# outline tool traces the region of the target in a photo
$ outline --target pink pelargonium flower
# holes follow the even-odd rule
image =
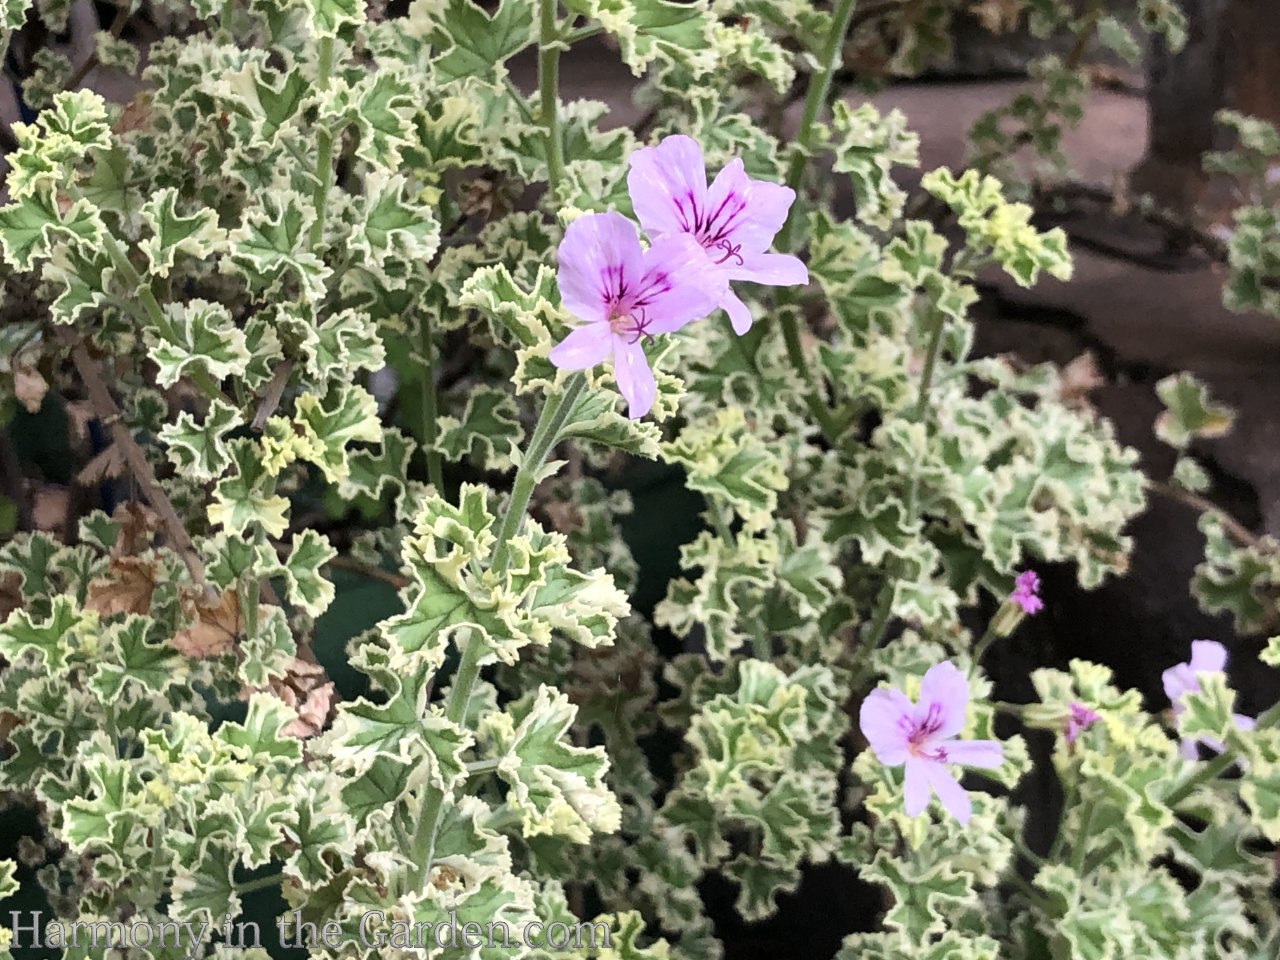
[[[1172,703],[1175,720],[1185,711],[1186,705],[1182,701],[1183,695],[1200,691],[1197,674],[1224,672],[1227,659],[1227,652],[1223,644],[1213,641],[1192,641],[1192,653],[1190,661],[1178,664],[1162,672],[1162,681],[1165,692]],[[1219,753],[1226,747],[1214,738],[1197,738],[1183,737],[1180,743],[1180,754],[1186,759],[1199,759],[1198,744],[1202,743]],[[1254,727],[1255,719],[1236,713],[1233,717],[1237,730],[1248,730]]]
[[[998,767],[1003,761],[1002,745],[995,741],[961,741],[953,739],[964,726],[969,695],[968,680],[951,662],[945,661],[930,668],[922,679],[919,702],[913,705],[903,692],[893,688],[873,690],[860,705],[860,728],[878,759],[887,766],[905,765],[904,796],[906,814],[915,817],[926,809],[932,788],[946,809],[962,824],[968,823],[972,810],[969,797],[945,765],[951,763],[984,768]]]
[[[1099,714],[1079,703],[1072,701],[1069,706],[1069,713],[1066,721],[1065,734],[1067,743],[1074,744],[1080,733],[1089,726],[1102,719]]]
[[[742,160],[735,158],[719,172],[708,189],[704,160],[698,143],[688,136],[676,135],[665,137],[657,146],[640,149],[631,154],[627,188],[637,217],[650,238],[683,234],[694,237],[726,280],[744,280],[767,285],[795,285],[808,283],[808,274],[803,262],[794,256],[765,252],[782,226],[796,194],[788,187],[747,177]],[[744,334],[751,326],[751,315],[745,304],[726,286],[717,304],[726,310],[736,333]]]
[[[1026,570],[1016,578],[1014,591],[1010,595],[1009,600],[1020,607],[1027,615],[1033,615],[1043,609],[1044,604],[1038,594],[1040,587],[1040,581],[1037,574],[1032,570]]]
[[[692,237],[676,236],[656,240],[648,250],[642,249],[632,222],[615,212],[583,215],[569,224],[558,250],[558,284],[564,307],[585,323],[571,331],[549,354],[550,361],[563,369],[576,370],[591,368],[612,356],[615,380],[629,405],[629,416],[634,419],[645,416],[656,397],[656,383],[643,349],[642,340],[658,333],[670,333],[714,310],[728,283],[704,257]]]

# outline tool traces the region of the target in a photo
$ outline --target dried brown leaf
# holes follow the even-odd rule
[[[93,580],[89,585],[84,608],[96,611],[104,618],[120,613],[146,614],[150,610],[152,597],[156,584],[157,567],[154,560],[128,556],[111,559],[107,576]]]

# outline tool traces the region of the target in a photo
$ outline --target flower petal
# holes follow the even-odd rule
[[[966,792],[948,770],[940,764],[930,764],[925,768],[929,783],[937,794],[944,808],[962,825],[967,825],[972,811],[971,802]]]
[[[632,419],[642,418],[650,410],[656,396],[656,382],[640,342],[628,343],[620,337],[614,337],[614,376],[620,391],[629,403],[628,416]]]
[[[593,367],[605,360],[613,350],[613,336],[607,322],[594,322],[575,328],[558,344],[550,350],[549,358],[553,364],[562,369],[579,370]]]
[[[905,762],[904,793],[904,805],[907,816],[916,817],[927,808],[930,797],[930,789],[929,785],[930,773],[929,768],[936,766],[941,769],[941,765],[915,756],[908,756]]]
[[[752,180],[746,175],[742,160],[735,158],[718,173],[708,190],[707,209],[717,231],[728,225],[726,237],[732,246],[741,246],[740,254],[757,253],[766,250],[784,224],[795,194],[790,188],[766,181]]]
[[[938,727],[930,738],[932,742],[953,737],[964,728],[969,694],[968,680],[950,661],[944,661],[928,669],[922,680],[920,696],[915,709],[915,718],[918,724],[924,725],[932,710]]]
[[[745,280],[765,285],[782,286],[803,285],[808,283],[808,273],[805,264],[798,258],[790,255],[770,253],[743,254],[743,264],[739,265],[731,259],[722,264],[731,280]]]
[[[642,279],[636,288],[636,297],[642,302],[646,320],[645,331],[649,333],[669,333],[713,311],[727,289],[727,277],[707,257],[699,244],[687,233],[658,238],[644,254]]]
[[[1003,747],[999,742],[990,740],[973,740],[969,741],[955,740],[944,744],[947,761],[967,766],[982,768],[996,768],[1003,764]]]
[[[1253,730],[1256,725],[1256,719],[1240,714],[1234,714],[1233,719],[1237,729],[1243,731]]]
[[[628,190],[637,219],[651,239],[662,235],[686,232],[693,227],[695,209],[704,210],[707,202],[706,171],[701,149],[695,140],[682,134],[665,137],[656,147],[643,148],[631,154],[628,178]]]
[[[895,689],[875,689],[865,697],[859,710],[859,727],[879,761],[888,766],[895,766],[904,762],[908,754],[908,739],[913,707],[910,700],[901,692]]]
[[[725,310],[729,317],[732,328],[736,334],[743,335],[750,329],[753,319],[749,309],[743,301],[730,289],[720,299],[719,306]]]
[[[622,280],[638,281],[641,275],[642,251],[633,223],[614,211],[583,215],[568,225],[558,250],[559,265],[557,279],[562,301],[569,312],[586,321],[608,321],[608,302]]]
[[[1176,710],[1180,705],[1179,701],[1184,694],[1198,690],[1199,686],[1190,665],[1186,663],[1181,663],[1162,672],[1162,683],[1166,695],[1174,705]]]
[[[1227,657],[1227,650],[1222,644],[1215,641],[1193,641],[1191,645],[1192,653],[1189,665],[1192,671],[1196,673],[1209,672],[1222,672],[1225,668]]]

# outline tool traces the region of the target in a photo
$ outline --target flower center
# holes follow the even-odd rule
[[[612,333],[621,336],[630,336],[629,343],[636,343],[643,336],[652,341],[652,335],[647,332],[649,321],[642,306],[635,308],[630,312],[626,311],[616,302],[610,305],[608,322]]]
[[[928,749],[930,739],[942,728],[941,708],[936,704],[931,704],[924,720],[918,723],[912,723],[908,735],[908,750],[914,756],[929,760],[944,761],[948,758],[945,746],[935,746],[932,750]]]

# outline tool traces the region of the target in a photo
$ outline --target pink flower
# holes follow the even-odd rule
[[[1187,709],[1181,698],[1189,693],[1198,692],[1200,688],[1197,677],[1199,673],[1219,673],[1225,671],[1227,652],[1223,645],[1214,641],[1192,641],[1192,653],[1190,661],[1178,664],[1161,673],[1164,690],[1172,703],[1175,720]],[[1197,739],[1184,737],[1180,743],[1180,754],[1187,759],[1199,759],[1198,744],[1202,743],[1219,753],[1226,747],[1220,741],[1206,737]],[[1238,730],[1248,730],[1254,727],[1256,721],[1246,716],[1237,713],[1233,717]]]
[[[765,252],[782,226],[796,194],[788,187],[748,178],[740,158],[723,167],[708,189],[704,160],[698,143],[688,136],[676,135],[664,138],[656,147],[645,147],[631,154],[628,189],[636,215],[649,237],[685,234],[694,237],[727,280],[745,280],[767,285],[792,285],[808,283],[807,269],[797,257]],[[727,311],[736,334],[746,333],[752,322],[747,306],[727,286],[718,302]]]
[[[656,384],[640,341],[655,334],[672,332],[714,310],[728,283],[709,262],[689,236],[676,236],[656,241],[643,252],[632,223],[616,212],[583,215],[569,225],[558,250],[559,264],[557,280],[565,309],[586,323],[573,329],[550,353],[550,361],[560,368],[575,370],[591,368],[612,356],[615,380],[629,405],[629,416],[634,419],[646,415],[656,396]]]
[[[966,793],[944,764],[951,763],[992,769],[1003,762],[1002,745],[995,741],[958,741],[953,739],[964,726],[969,693],[967,680],[951,662],[945,661],[930,668],[922,679],[919,702],[915,705],[899,690],[891,688],[873,690],[863,702],[860,711],[860,728],[878,759],[887,766],[905,765],[904,796],[906,814],[915,817],[925,810],[932,791],[936,792],[945,809],[962,824],[967,824],[971,813],[971,803]]]
[[[1040,583],[1038,576],[1033,570],[1027,570],[1018,576],[1015,582],[1015,589],[1010,596],[1009,600],[1021,607],[1026,614],[1033,615],[1040,611],[1044,605],[1038,594]]]
[[[1069,714],[1066,724],[1065,736],[1068,744],[1074,744],[1080,733],[1093,723],[1100,720],[1101,716],[1097,713],[1077,702],[1072,702],[1069,706]]]

